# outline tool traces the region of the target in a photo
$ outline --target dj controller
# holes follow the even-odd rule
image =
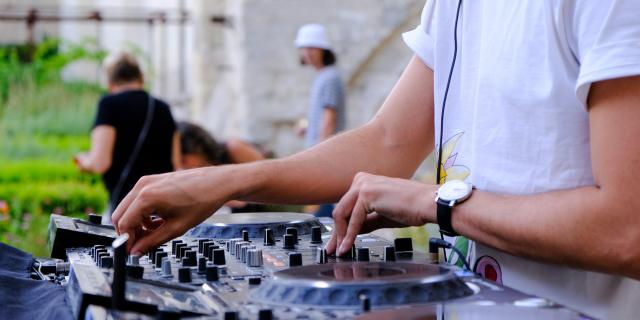
[[[128,256],[126,252],[127,235],[117,236],[113,227],[99,224],[99,216],[93,216],[87,221],[52,214],[49,232],[52,259],[35,259],[32,276],[64,286],[67,298],[77,319],[391,319],[589,319],[581,314],[546,299],[529,295],[481,278],[474,273],[439,261],[437,249],[425,254],[414,249],[410,238],[397,238],[391,241],[369,234],[359,235],[350,252],[340,257],[328,255],[324,247],[331,234],[331,221],[321,221],[310,215],[294,213],[245,213],[214,216],[181,237],[152,250],[143,256]]]

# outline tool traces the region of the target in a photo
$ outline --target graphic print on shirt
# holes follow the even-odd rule
[[[442,149],[442,161],[439,166],[440,172],[440,179],[439,184],[443,184],[448,181],[453,180],[465,180],[471,173],[469,168],[463,165],[455,164],[459,153],[455,152],[457,144],[464,134],[464,132],[459,132],[444,142]],[[419,180],[425,183],[433,184],[436,179],[435,166],[438,157],[437,150],[437,146],[431,154],[427,157],[426,162],[429,168],[426,173],[421,176]],[[470,256],[470,244],[468,239],[462,236],[446,239],[454,242],[454,246],[465,254],[465,258]],[[460,267],[464,267],[464,261],[456,254],[451,250],[447,261]]]

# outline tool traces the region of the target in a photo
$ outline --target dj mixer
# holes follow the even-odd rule
[[[74,315],[77,319],[350,319],[476,319],[480,318],[497,319],[589,319],[581,314],[546,299],[529,295],[481,278],[472,272],[438,261],[438,252],[423,253],[413,249],[411,238],[400,238],[390,241],[370,234],[360,235],[351,250],[345,256],[328,256],[324,247],[331,234],[332,223],[323,223],[311,215],[292,213],[246,213],[215,216],[181,236],[141,256],[126,256],[127,235],[118,237],[112,227],[99,224],[98,218],[92,217],[89,222],[52,214],[49,230],[52,259],[37,259],[33,275],[66,287],[67,300],[71,302]]]

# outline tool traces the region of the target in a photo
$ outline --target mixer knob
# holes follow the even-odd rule
[[[318,226],[314,226],[311,230],[311,243],[314,244],[318,244],[323,242],[322,239],[322,227]]]
[[[395,255],[395,248],[392,246],[385,246],[383,259],[385,260],[383,261],[394,261],[396,260]]]
[[[338,257],[345,259],[355,259],[356,257],[356,247],[354,243],[351,247],[351,249],[347,252],[340,256]]]
[[[215,242],[213,241],[208,241],[203,244],[203,248],[202,252],[205,257],[208,259],[211,253],[211,249],[212,247],[219,248],[219,246],[215,245]]]
[[[209,281],[218,281],[219,279],[219,271],[217,266],[210,266],[206,268],[206,280]]]
[[[168,257],[168,253],[163,251],[159,251],[161,252],[157,252],[155,256],[155,267],[157,268],[161,268],[162,264],[162,258],[167,257]]]
[[[177,245],[176,243],[176,248],[175,257],[178,259],[182,258],[183,254],[183,253],[187,248],[187,244],[185,243],[178,243]]]
[[[185,254],[184,258],[181,259],[183,267],[192,267],[197,265],[196,254],[196,252],[192,250],[188,250],[184,252],[186,253]]]
[[[247,265],[250,267],[261,267],[263,264],[262,250],[256,249],[251,249],[247,251],[248,258],[247,256]]]
[[[358,248],[357,251],[357,261],[369,261],[370,259],[370,252],[369,248],[365,247],[366,248]]]
[[[143,277],[144,271],[144,267],[143,267],[139,265],[127,265],[126,268],[126,273],[128,277],[135,279],[142,279]]]
[[[293,253],[289,253],[289,267],[301,266],[302,264],[302,257],[301,253],[295,252],[291,252]]]
[[[268,246],[275,245],[275,241],[272,229],[265,229],[264,232],[264,240],[263,244],[266,246]]]
[[[103,254],[107,254],[107,249],[105,248],[99,248],[95,250],[94,258],[94,262],[99,263],[100,260],[100,256]]]
[[[113,257],[109,256],[104,256],[102,257],[101,258],[100,267],[103,268],[113,268]]]
[[[242,239],[240,238],[235,238],[227,241],[226,246],[227,244],[227,251],[228,251],[233,255],[234,255],[233,251],[237,242],[242,241]]]
[[[206,271],[207,263],[207,259],[204,257],[200,257],[198,260],[198,273],[200,274],[204,274]]]
[[[243,245],[247,245],[250,243],[242,241],[237,241],[234,246],[231,250],[231,254],[235,256],[236,256],[237,259],[240,259],[241,249]]]
[[[242,240],[247,242],[251,241],[249,239],[249,232],[246,230],[242,230]]]
[[[171,253],[174,255],[176,255],[177,252],[176,249],[177,244],[182,243],[182,240],[172,240],[171,245],[172,243],[172,249]]]
[[[188,267],[182,267],[178,269],[178,281],[181,283],[187,283],[192,281],[191,278],[191,269]]]
[[[294,241],[294,243],[298,244],[298,232],[297,228],[293,227],[287,227],[286,230],[285,234],[288,234],[293,235]]]
[[[212,261],[213,257],[213,251],[218,249],[223,250],[225,249],[219,249],[221,248],[217,245],[208,245],[207,248],[207,254],[204,256],[207,257],[209,261]]]
[[[171,268],[171,263],[168,257],[164,257],[163,259],[162,257],[162,271],[164,276],[170,276],[172,275]]]
[[[256,249],[256,246],[246,245],[245,245],[241,247],[241,252],[240,257],[241,262],[246,263],[248,262],[248,251],[251,250]]]
[[[260,309],[258,313],[258,320],[273,320],[273,311],[270,309]]]
[[[134,255],[129,255],[128,260],[129,264],[134,265],[139,265],[139,258],[141,257]]]
[[[103,245],[94,245],[91,250],[90,252],[91,256],[94,260],[95,261],[96,254],[97,250],[101,249],[105,249],[106,251],[106,247]]]
[[[91,223],[100,225],[102,221],[102,216],[97,214],[89,214],[88,217],[88,221]]]
[[[102,259],[106,257],[109,257],[109,254],[105,251],[100,251],[96,257],[96,264],[100,267],[102,267]]]
[[[224,249],[214,249],[212,253],[212,260],[213,264],[218,265],[224,265],[226,264],[225,257],[225,253]]]
[[[316,261],[319,264],[323,264],[328,262],[326,249],[322,248],[317,248]]]
[[[203,252],[204,254],[204,244],[211,241],[212,240],[208,239],[204,238],[206,239],[198,239],[198,253],[202,254]]]
[[[290,234],[285,234],[283,237],[283,248],[286,249],[294,249],[295,247],[295,240],[294,235]]]

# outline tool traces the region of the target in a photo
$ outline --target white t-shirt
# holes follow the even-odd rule
[[[466,0],[462,6],[458,28],[458,53],[445,112],[443,159],[447,179],[465,179],[481,190],[510,194],[528,194],[593,185],[589,140],[589,123],[586,101],[591,82],[640,74],[640,0]],[[512,287],[552,299],[592,316],[612,318],[630,318],[640,316],[640,281],[535,262],[511,256],[477,244],[475,257],[482,257],[478,269]],[[438,139],[442,101],[453,54],[454,24],[458,0],[428,0],[423,11],[421,23],[416,29],[404,34],[405,43],[435,72],[435,132]]]

